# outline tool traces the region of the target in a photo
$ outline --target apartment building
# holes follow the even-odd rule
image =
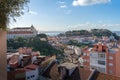
[[[83,51],[83,55],[82,57],[84,61],[83,64],[84,68],[92,70],[96,69],[101,72],[114,75],[119,76],[120,76],[120,68],[119,70],[120,66],[120,61],[119,63],[120,59],[120,50],[119,48],[111,47],[113,48],[108,48],[108,47],[107,45],[102,43],[97,43],[99,44],[95,44],[93,48],[85,48]]]
[[[10,39],[18,37],[26,38],[35,37],[36,36],[38,32],[34,27],[33,25],[30,27],[20,27],[14,28],[9,30],[7,34],[7,39]]]

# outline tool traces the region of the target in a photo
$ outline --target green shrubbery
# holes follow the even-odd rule
[[[17,38],[7,40],[7,45],[8,49],[12,49],[10,50],[14,49],[15,50],[19,48],[20,47],[32,47],[34,51],[41,51],[39,52],[43,55],[47,55],[45,56],[50,55],[61,53],[61,51],[56,49],[49,44],[48,41],[44,41],[40,40],[41,37],[42,36],[42,38],[48,38],[46,36],[42,34],[43,35],[38,34],[40,35],[39,36],[31,38],[23,38],[19,37]]]

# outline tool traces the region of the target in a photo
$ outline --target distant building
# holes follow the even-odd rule
[[[113,48],[115,47],[111,48],[108,48],[106,44],[98,43],[99,44],[95,44],[93,48],[86,48],[83,52],[83,57],[81,57],[85,60],[84,61],[83,65],[85,69],[89,69],[92,70],[96,69],[101,72],[114,75],[119,76],[120,76],[120,70],[119,66],[120,68],[120,64],[119,60],[120,62],[120,56],[119,58],[120,54],[120,49],[118,48]]]
[[[14,28],[9,30],[7,34],[7,39],[12,39],[18,37],[26,38],[35,37],[36,36],[38,32],[34,27],[33,25],[30,27],[20,27]]]

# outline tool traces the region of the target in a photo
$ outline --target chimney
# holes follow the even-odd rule
[[[98,45],[98,51],[101,52],[102,52],[102,44],[100,42]]]

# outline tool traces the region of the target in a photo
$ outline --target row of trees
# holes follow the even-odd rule
[[[89,34],[90,32],[86,30],[72,30],[74,31],[69,31],[65,32],[65,35],[68,36],[76,36],[81,35],[82,37],[82,35],[86,36],[90,36],[92,34]]]

